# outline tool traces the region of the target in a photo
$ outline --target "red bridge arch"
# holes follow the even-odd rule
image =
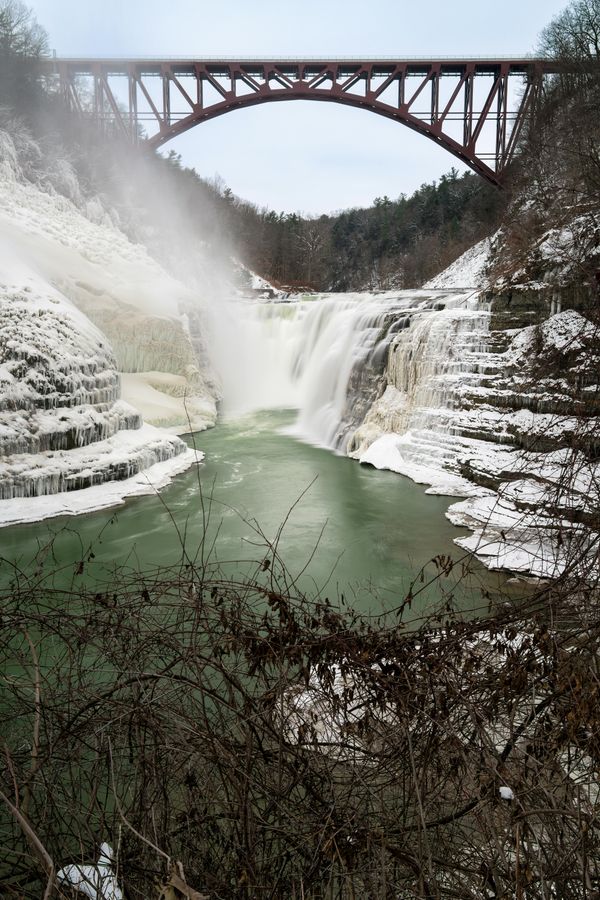
[[[544,74],[554,70],[549,60],[521,59],[353,60],[125,60],[59,59],[48,62],[48,71],[58,77],[65,100],[75,110],[91,112],[99,122],[117,127],[135,141],[144,129],[148,143],[155,148],[201,123],[236,110],[274,101],[307,100],[333,102],[367,110],[396,121],[433,140],[492,183],[499,185],[514,154],[522,127],[530,112]]]

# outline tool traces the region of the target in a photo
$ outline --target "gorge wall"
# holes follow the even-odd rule
[[[3,523],[111,505],[129,494],[151,491],[200,458],[172,433],[202,429],[215,423],[217,387],[209,370],[205,345],[205,316],[193,291],[176,281],[139,245],[133,243],[119,230],[108,206],[84,199],[73,171],[66,162],[48,162],[45,179],[27,164],[32,153],[41,155],[41,148],[18,131],[0,133],[0,453],[1,517]]]
[[[467,498],[449,508],[449,519],[474,533],[456,542],[479,556],[487,566],[544,577],[591,564],[595,540],[595,512],[600,506],[598,458],[600,357],[597,326],[575,309],[555,312],[544,296],[491,295],[482,289],[491,242],[484,241],[422,291],[366,295],[329,295],[286,315],[288,326],[286,341],[299,414],[292,434],[379,468],[387,468],[429,485],[428,492]],[[296,326],[289,328],[289,317],[296,317]]]

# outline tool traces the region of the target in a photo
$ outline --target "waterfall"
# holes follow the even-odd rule
[[[279,408],[297,408],[300,403],[298,385],[293,376],[293,361],[298,350],[306,304],[284,304],[258,303],[240,300],[221,304],[219,308],[208,309],[210,336],[208,343],[212,366],[218,375],[222,394],[221,415],[226,418],[234,418],[257,410]]]
[[[305,343],[305,364],[302,379],[302,401],[294,432],[306,439],[358,457],[379,434],[390,432],[402,434],[414,429],[433,426],[439,431],[446,431],[444,419],[455,402],[457,390],[469,383],[470,374],[480,370],[489,313],[475,308],[469,294],[433,295],[422,292],[403,292],[397,296],[363,297],[351,303],[331,301],[333,309],[323,308],[317,339]],[[378,421],[383,410],[387,421]]]
[[[222,306],[211,321],[211,354],[222,385],[224,415],[235,416],[255,410],[274,408],[292,408],[300,410],[295,432],[300,436],[319,445],[335,448],[339,443],[336,433],[348,401],[348,390],[353,374],[367,368],[389,324],[409,301],[363,295],[322,295],[313,299],[291,303],[253,303],[240,301]]]
[[[248,412],[276,407],[299,410],[290,432],[303,440],[360,458],[381,435],[415,433],[428,430],[440,435],[452,430],[448,414],[459,388],[478,367],[486,314],[471,308],[468,295],[436,291],[419,291],[382,294],[325,295],[292,303],[257,303],[240,301],[223,305],[213,317],[208,346],[221,377],[224,416],[238,416]],[[0,330],[6,336],[0,355],[0,499],[25,498],[78,490],[109,481],[124,479],[185,452],[185,445],[173,437],[149,431],[136,411],[119,400],[120,387],[114,356],[104,337],[65,297],[29,272],[17,271],[17,286],[6,288],[0,303]],[[409,451],[423,457],[433,442],[428,438]]]
[[[313,444],[359,457],[379,435],[390,432],[401,434],[431,428],[441,433],[448,431],[448,416],[458,393],[481,368],[489,315],[477,305],[472,293],[423,290],[373,294],[324,295],[291,304],[236,302],[220,315],[212,342],[216,366],[222,377],[225,415],[234,415],[260,409],[281,407],[298,409],[297,420],[287,432]]]
[[[360,297],[347,299],[331,298],[321,301],[305,317],[302,336],[293,364],[293,373],[298,382],[300,395],[299,414],[291,433],[320,446],[343,450],[347,431],[357,412],[357,407],[376,398],[378,382],[383,370],[389,329],[397,317],[402,314],[404,305],[399,298]]]

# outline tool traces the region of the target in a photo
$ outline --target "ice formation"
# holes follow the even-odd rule
[[[143,423],[139,412],[120,399],[120,378],[109,342],[70,301],[31,270],[6,241],[0,252],[0,505],[0,522],[14,521],[15,505],[19,505],[19,519],[28,518],[33,505],[41,518],[51,506],[41,501],[51,495],[79,492],[110,482],[124,482],[123,497],[134,486],[126,482],[158,464],[171,464],[174,472],[197,458],[180,439]]]
[[[142,246],[131,242],[116,225],[99,201],[84,201],[76,178],[66,162],[57,163],[42,183],[38,172],[34,183],[24,169],[24,158],[41,150],[31,140],[25,149],[14,138],[0,130],[0,241],[33,265],[37,274],[72,302],[100,329],[112,346],[119,370],[132,376],[123,380],[123,399],[137,406],[147,422],[180,432],[203,429],[215,423],[217,389],[207,366],[206,315],[196,293],[169,275]]]
[[[214,423],[216,416],[216,389],[207,367],[203,310],[193,292],[174,280],[142,247],[129,241],[100,201],[85,201],[73,169],[64,160],[36,167],[30,161],[42,159],[40,147],[17,130],[12,136],[0,131],[0,524],[37,520],[49,516],[78,513],[123,502],[127,496],[156,491],[202,457],[174,435],[152,426],[157,424],[173,432],[199,430]]]

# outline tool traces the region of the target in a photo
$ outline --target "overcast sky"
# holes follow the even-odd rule
[[[318,55],[364,57],[419,55],[509,55],[531,51],[543,26],[567,5],[565,0],[505,0],[499,5],[476,0],[344,0],[301,0],[230,0],[226,3],[194,0],[27,0],[59,56],[181,56],[224,55],[287,56]],[[464,168],[456,159],[425,138],[396,123],[370,113],[336,104],[299,101],[292,103],[270,103],[228,114],[195,128],[165,146],[182,154],[183,160],[207,178],[219,174],[237,195],[278,210],[318,213],[371,203],[376,196],[396,197],[434,179],[454,166],[463,172]]]

